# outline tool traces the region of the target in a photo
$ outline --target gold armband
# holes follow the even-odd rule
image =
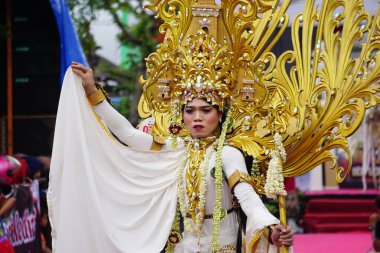
[[[153,139],[152,145],[150,150],[156,151],[160,151],[161,150],[163,145],[159,143],[154,140]]]
[[[100,103],[107,98],[105,96],[102,91],[103,90],[98,89],[98,90],[89,96],[87,98],[91,105],[94,106]]]
[[[228,178],[228,183],[232,193],[234,188],[238,183],[245,182],[249,184],[252,185],[252,184],[250,181],[250,176],[246,173],[242,173],[238,170],[235,170],[233,174]]]

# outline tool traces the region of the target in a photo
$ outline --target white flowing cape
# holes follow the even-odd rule
[[[150,151],[140,151],[125,147],[110,137],[98,120],[88,103],[79,78],[69,68],[66,73],[61,93],[56,124],[48,195],[49,215],[52,226],[53,248],[53,253],[140,253],[156,253],[161,251],[166,243],[175,214],[177,190],[176,181],[176,171],[180,166],[182,158],[186,154],[184,149],[158,152]]]

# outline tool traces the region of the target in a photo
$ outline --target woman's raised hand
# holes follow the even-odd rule
[[[285,227],[284,226],[279,224],[274,227],[272,232],[271,237],[273,244],[279,247],[280,246],[284,245],[285,246],[292,246],[293,244],[294,237],[292,232],[289,226]]]
[[[94,78],[93,73],[91,68],[86,67],[83,65],[77,62],[72,61],[74,62],[71,63],[71,67],[74,73],[78,75],[82,80],[82,85],[84,89],[87,96],[91,95],[92,94],[97,91],[97,87],[96,87]]]

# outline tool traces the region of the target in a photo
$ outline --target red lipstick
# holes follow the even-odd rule
[[[194,125],[193,128],[194,130],[198,131],[203,129],[205,127],[201,125]]]

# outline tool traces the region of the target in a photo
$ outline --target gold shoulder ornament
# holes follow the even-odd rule
[[[289,22],[286,12],[291,0],[285,0],[280,4],[278,0],[221,0],[220,6],[211,0],[157,0],[146,6],[164,21],[159,30],[165,34],[165,39],[146,60],[147,79],[141,77],[140,81],[143,91],[139,106],[140,117],[154,117],[155,123],[151,132],[164,139],[176,134],[183,137],[188,135],[181,122],[182,106],[188,101],[197,97],[206,99],[222,111],[231,110],[232,123],[227,132],[226,143],[240,149],[260,162],[260,174],[266,175],[271,158],[277,161],[274,165],[282,176],[289,177],[298,176],[308,172],[320,164],[330,161],[331,169],[336,169],[336,157],[329,151],[342,148],[348,156],[349,164],[347,168],[337,168],[336,181],[341,182],[348,176],[352,162],[351,153],[346,139],[357,130],[365,115],[365,110],[379,104],[380,54],[380,13],[372,17],[364,8],[362,0],[324,0],[321,6],[316,6],[314,0],[306,1],[305,10],[294,19],[291,27],[293,48],[276,57],[271,50],[283,33]],[[354,47],[359,44],[359,52],[354,52]],[[279,189],[278,194],[285,195]]]

